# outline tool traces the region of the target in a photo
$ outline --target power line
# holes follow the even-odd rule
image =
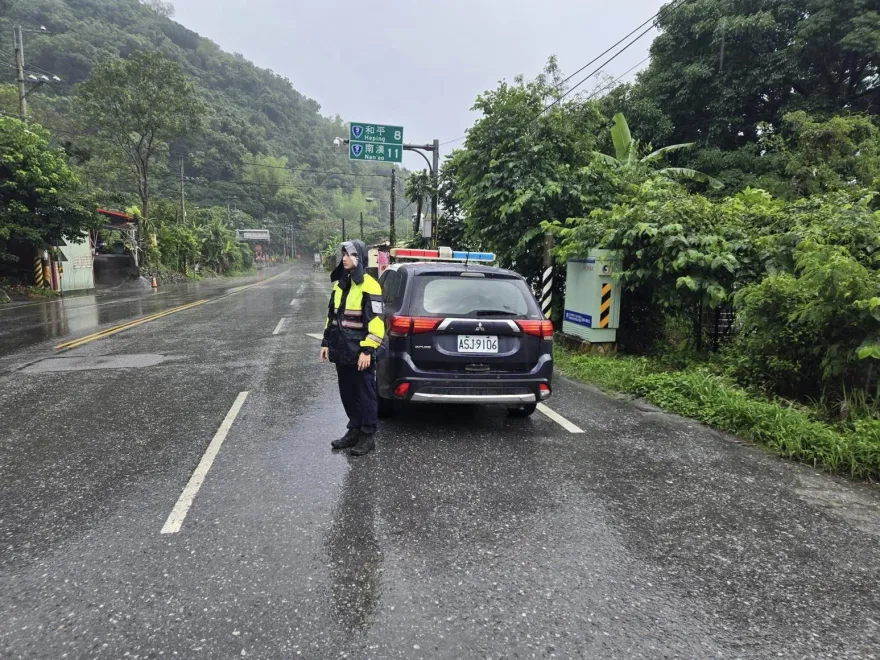
[[[458,142],[465,139],[467,136],[466,134],[455,139],[440,143],[439,147],[440,146],[442,146]]]
[[[560,103],[585,82],[603,69],[608,64],[618,57],[630,47],[655,28],[652,26],[645,30],[639,35],[589,74],[583,78],[555,100],[546,106],[536,115],[535,120],[552,108]]]
[[[655,28],[655,25],[651,25],[614,54],[600,66],[595,69],[551,103],[544,107],[537,115],[536,119],[548,110],[558,104],[587,80],[595,75],[599,72],[608,64],[618,57],[651,31]],[[686,0],[675,0],[674,2],[657,12],[654,17],[639,27],[643,27],[648,22],[653,21],[662,14],[673,10],[682,5]]]
[[[671,4],[661,9],[654,15],[635,28],[617,42],[588,62],[555,86],[555,90],[569,81],[575,76],[607,54],[645,26],[653,22],[663,14],[672,10],[683,4],[686,0],[674,0]],[[590,74],[586,76],[559,98],[542,109],[535,118],[536,119],[542,114],[556,105],[572,92],[625,51],[649,32],[654,29],[655,25],[651,25],[634,39]],[[443,142],[440,146],[456,143],[466,139],[467,133],[457,138]],[[649,59],[650,56],[626,72],[621,77]]]
[[[634,70],[646,62],[650,60],[650,56],[648,56],[619,76],[611,81],[607,84],[591,93],[589,96],[584,99],[586,101],[591,99],[603,92],[613,87],[620,82],[625,77]]]
[[[50,76],[56,75],[34,64],[25,64],[26,68],[30,68],[34,69],[39,72],[48,76]]]
[[[555,86],[557,88],[563,85],[604,56],[638,31],[648,24],[654,21],[663,13],[664,9],[662,8],[658,12],[638,26],[614,44],[581,67]]]
[[[623,79],[627,75],[646,62],[650,60],[650,55],[636,64],[609,83],[590,94],[584,101],[590,100],[602,92],[608,90]],[[464,140],[467,135],[440,144],[441,146]],[[548,108],[546,108],[540,112],[543,113]]]
[[[375,177],[390,178],[389,175],[374,173],[340,172],[339,171],[317,170],[306,167],[296,168],[292,168],[288,166],[275,165],[271,165],[247,161],[241,161],[242,165],[262,167],[272,169],[284,169],[293,173],[303,172],[308,173],[312,173],[331,174],[347,176],[354,176]]]

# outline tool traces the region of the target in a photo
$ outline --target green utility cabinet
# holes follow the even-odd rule
[[[567,267],[565,305],[563,321],[563,333],[580,338],[591,343],[616,343],[616,331],[619,326],[621,297],[621,286],[615,275],[620,270],[620,258],[613,250],[591,250],[585,258],[568,260]]]

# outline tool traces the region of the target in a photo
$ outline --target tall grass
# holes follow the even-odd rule
[[[757,397],[703,368],[692,368],[681,371],[669,370],[659,361],[643,357],[608,357],[578,354],[557,347],[555,364],[564,373],[573,378],[595,384],[601,388],[632,394],[645,398],[664,410],[703,422],[721,430],[732,433],[761,445],[781,456],[806,463],[830,472],[846,474],[859,479],[880,479],[880,420],[868,417],[856,417],[845,423],[834,425],[814,419],[810,411],[781,402]]]

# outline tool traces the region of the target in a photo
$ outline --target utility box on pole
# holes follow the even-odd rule
[[[611,250],[591,250],[585,258],[569,260],[567,264],[565,307],[563,319],[563,333],[582,339],[593,344],[613,344],[617,341],[616,333],[619,326],[621,301],[621,285],[615,276],[620,271],[621,263],[618,255]]]

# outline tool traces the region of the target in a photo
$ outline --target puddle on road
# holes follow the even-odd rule
[[[168,356],[160,354],[128,354],[123,355],[78,356],[46,358],[27,365],[19,370],[23,373],[35,374],[76,371],[110,369],[141,368],[155,366],[169,360],[182,359],[176,356]]]

